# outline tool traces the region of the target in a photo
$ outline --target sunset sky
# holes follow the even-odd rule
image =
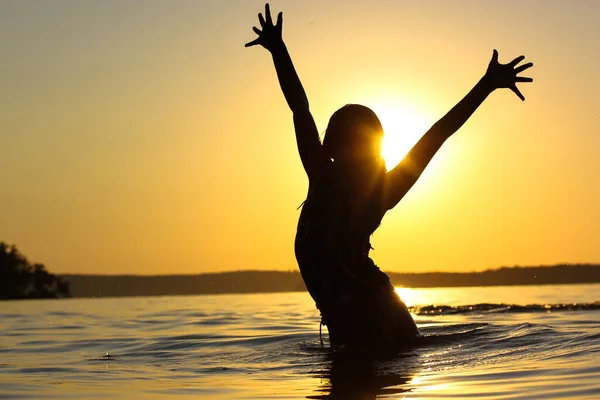
[[[292,247],[300,205],[306,196],[307,182],[296,149],[291,116],[278,85],[269,53],[260,47],[243,48],[255,35],[251,30],[264,6],[263,1],[61,1],[4,1],[0,2],[0,241],[14,243],[32,261],[44,263],[51,272],[130,274],[196,273],[245,269],[297,269]],[[444,145],[413,189],[385,219],[372,238],[374,260],[385,272],[468,271],[501,266],[588,262],[600,262],[600,2],[592,1],[425,1],[279,1],[270,3],[274,13],[284,10],[283,35],[306,90],[318,128],[323,131],[332,112],[347,103],[364,103],[380,115],[388,137],[387,162],[393,164],[482,77],[495,47],[504,63],[523,53],[535,66],[526,72],[535,82],[520,84],[525,103],[508,90],[494,92],[466,125]]]

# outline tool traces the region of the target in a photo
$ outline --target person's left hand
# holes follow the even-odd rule
[[[517,74],[533,66],[534,64],[530,62],[517,67],[520,62],[524,60],[525,56],[520,56],[516,58],[508,64],[500,64],[498,61],[498,54],[497,50],[493,50],[493,55],[486,72],[485,77],[492,86],[492,89],[503,88],[510,88],[523,102],[525,98],[519,90],[516,85],[517,82],[532,82],[533,78],[517,76]]]

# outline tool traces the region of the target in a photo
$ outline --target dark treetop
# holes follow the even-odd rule
[[[70,297],[69,283],[60,278],[48,272],[43,265],[38,263],[32,264],[18,251],[15,245],[9,245],[0,241],[0,300],[19,299],[32,299],[53,298]]]

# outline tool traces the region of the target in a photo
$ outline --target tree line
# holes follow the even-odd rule
[[[43,264],[37,263],[30,263],[26,257],[18,251],[15,245],[9,245],[4,242],[0,242],[0,300],[56,298],[70,297],[70,283],[48,272]]]

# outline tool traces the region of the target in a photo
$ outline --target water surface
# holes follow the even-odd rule
[[[362,399],[390,398],[396,399],[465,398],[472,397],[494,399],[523,398],[600,398],[600,302],[600,285],[554,285],[510,287],[422,289],[398,289],[412,310],[423,337],[415,347],[372,360],[355,360],[331,354],[324,334],[325,346],[321,346],[319,335],[319,316],[308,293],[171,297],[13,301],[0,303],[0,398],[31,399],[97,398],[114,399]]]

